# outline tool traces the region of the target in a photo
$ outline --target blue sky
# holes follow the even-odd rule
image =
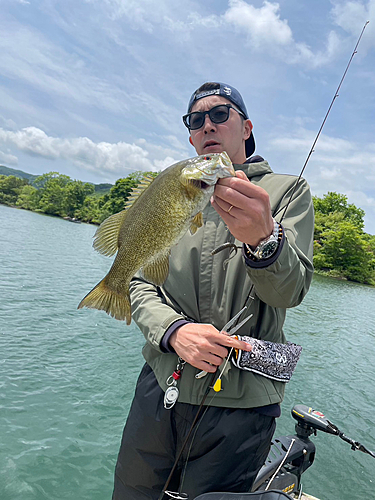
[[[229,0],[184,1],[168,0],[0,0],[0,164],[37,174],[56,171],[84,181],[112,183],[135,170],[160,170],[176,161],[195,155],[181,120],[191,93],[205,81],[222,81],[235,86],[242,93],[253,123],[258,153],[267,159],[275,172],[299,174],[346,66],[365,22],[370,21],[305,174],[314,195],[321,196],[331,190],[346,194],[349,200],[366,211],[366,231],[375,233],[375,1],[313,1],[289,0],[273,1]]]

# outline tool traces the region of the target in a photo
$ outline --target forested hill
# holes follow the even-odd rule
[[[123,210],[132,189],[137,187],[144,175],[156,176],[156,172],[133,172],[126,177],[118,179],[114,185],[95,185],[72,179],[68,176],[53,171],[37,177],[32,181],[27,178],[14,175],[18,171],[13,170],[13,175],[0,174],[0,204],[8,205],[71,219],[99,224],[109,216]],[[330,192],[321,198],[313,196],[315,212],[314,251],[314,266],[318,272],[352,281],[375,285],[375,236],[364,232],[364,211],[353,204],[348,203],[347,196],[338,193]]]
[[[14,176],[23,179],[27,179],[32,186],[35,180],[40,176],[28,173],[23,171],[0,165],[0,175],[10,176]],[[110,190],[113,184],[107,183],[101,183],[99,184],[93,184],[95,189],[95,193],[100,194],[104,194]]]
[[[39,176],[27,173],[23,171],[0,165],[0,175],[10,176],[14,176],[23,179],[27,179],[31,183]]]
[[[30,174],[5,167],[7,174],[0,174],[0,203],[7,205],[58,216],[77,219],[84,222],[100,223],[109,216],[122,210],[132,189],[136,187],[145,174],[153,176],[158,175],[153,172],[134,172],[125,178],[118,179],[114,185],[108,184],[94,184],[71,179],[69,176],[55,172],[46,173],[39,176],[25,177]]]

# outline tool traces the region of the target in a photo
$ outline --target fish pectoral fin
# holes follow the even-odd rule
[[[150,263],[144,266],[141,270],[142,276],[148,281],[149,281],[155,285],[158,286],[162,285],[165,281],[168,275],[169,271],[169,259],[170,251],[159,255]]]
[[[80,309],[84,307],[92,308],[100,310],[103,310],[113,317],[118,320],[126,320],[128,326],[131,322],[131,306],[129,290],[128,287],[126,292],[122,293],[117,292],[111,289],[108,285],[105,278],[97,284],[82,300],[79,304],[77,308]]]
[[[94,241],[93,246],[95,250],[104,255],[108,256],[112,256],[117,252],[118,248],[118,237],[121,226],[127,214],[126,209],[120,212],[111,216],[104,220],[97,230],[94,236]]]
[[[192,220],[191,223],[190,230],[191,234],[195,234],[198,228],[202,227],[203,223],[203,214],[202,212],[198,212]]]

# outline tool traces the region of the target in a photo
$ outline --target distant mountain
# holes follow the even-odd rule
[[[28,179],[30,183],[33,183],[38,176],[39,175],[30,174],[23,171],[0,165],[0,175],[11,176]],[[94,184],[95,189],[95,193],[102,195],[109,191],[113,185],[108,183],[102,183],[98,184]]]
[[[0,165],[0,175],[11,176],[28,179],[31,183],[39,176],[35,175],[24,172],[20,170],[13,169],[2,165]]]
[[[102,195],[110,191],[110,190],[113,186],[112,184],[106,183],[103,183],[99,184],[94,184],[95,189],[95,193]]]

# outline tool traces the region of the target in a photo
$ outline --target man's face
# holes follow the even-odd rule
[[[241,164],[246,160],[245,147],[245,140],[249,138],[252,128],[251,120],[244,120],[236,110],[230,109],[228,120],[223,123],[218,124],[212,123],[208,115],[205,116],[205,121],[203,125],[200,129],[190,131],[191,135],[190,141],[196,150],[198,155],[213,153],[227,152],[232,162]],[[230,101],[221,96],[213,95],[202,98],[195,102],[192,108],[191,112],[202,111],[208,111],[215,106],[222,104],[231,104]]]

